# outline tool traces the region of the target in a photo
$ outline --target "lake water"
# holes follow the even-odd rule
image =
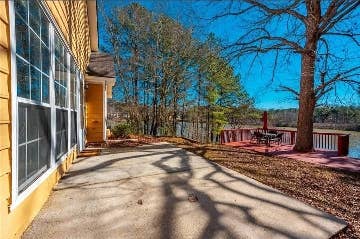
[[[360,160],[360,132],[348,132],[351,134],[350,137],[350,143],[349,152],[349,156],[352,157],[356,158]]]

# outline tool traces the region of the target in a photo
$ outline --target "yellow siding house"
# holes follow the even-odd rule
[[[97,8],[95,0],[60,1],[56,0],[1,0],[0,5],[0,239],[19,238],[45,203],[53,187],[70,167],[78,152],[82,150],[86,141],[96,142],[105,140],[106,120],[106,98],[111,95],[111,90],[114,83],[114,76],[108,72],[94,71],[89,66],[90,59],[97,59],[98,54]],[[97,65],[102,63],[98,60]]]

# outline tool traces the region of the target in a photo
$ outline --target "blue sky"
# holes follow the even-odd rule
[[[285,83],[288,86],[298,89],[300,74],[300,56],[295,54],[286,61],[281,61],[278,65],[275,77],[272,82],[272,72],[275,55],[273,52],[262,56],[252,64],[252,57],[246,56],[236,59],[231,62],[235,69],[241,76],[242,82],[249,95],[255,98],[256,107],[264,109],[277,108],[296,108],[298,104],[289,93],[280,91],[278,86]],[[98,0],[98,7],[103,8],[106,14],[114,8],[127,5],[133,2],[137,2],[152,11],[163,13],[179,21],[186,26],[192,26],[194,29],[194,36],[200,40],[205,38],[208,33],[213,32],[219,38],[226,42],[231,42],[237,39],[241,30],[239,20],[233,17],[224,18],[212,22],[205,20],[219,12],[219,5],[214,4],[210,4],[206,1],[174,0],[145,0],[141,1],[131,0]],[[340,98],[335,98],[331,93],[325,102],[332,104],[338,104],[341,98],[342,104],[350,104],[360,106],[360,96],[346,87],[337,87],[337,94]],[[351,54],[356,56],[349,65],[360,65],[359,47],[335,38],[332,41],[333,47],[342,50],[346,49]],[[99,28],[100,46],[104,44],[105,30],[100,26],[104,26],[102,12],[99,15]],[[276,25],[274,25],[274,29],[278,29]]]

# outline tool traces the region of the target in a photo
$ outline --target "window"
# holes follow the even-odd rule
[[[85,120],[84,103],[84,83],[83,78],[79,77],[80,83],[80,88],[79,111],[80,125],[80,129],[84,129],[85,127]]]
[[[77,68],[74,61],[72,57],[71,56],[70,64],[71,62],[70,69],[70,106],[72,110],[76,110],[77,108],[77,78],[78,80],[77,73]]]
[[[75,64],[75,62],[73,58],[71,56],[70,61],[70,98],[71,118],[71,146],[74,146],[77,142],[77,116],[78,100],[77,96],[78,96],[78,88],[79,73]]]
[[[73,145],[77,144],[77,113],[76,111],[72,111],[71,114],[71,146],[75,146]]]
[[[68,111],[63,109],[57,109],[56,112],[56,161],[58,161],[68,150],[68,135],[67,131],[68,127]]]
[[[50,64],[49,23],[46,17],[41,10],[40,6],[34,1],[29,7],[29,1],[17,0],[14,2],[15,10],[15,22],[16,44],[16,59],[18,70],[18,83],[17,92],[18,96],[27,99],[38,102],[49,103],[49,82]]]
[[[18,187],[20,192],[25,189],[28,185],[49,167],[51,141],[50,126],[50,108],[39,106],[20,103],[18,106],[18,115],[19,117],[18,132]]]
[[[49,100],[50,51],[49,36],[49,24],[39,5],[35,1],[30,6],[28,1],[15,0],[14,4],[15,10],[16,61],[17,71],[17,95],[20,99],[18,106],[18,149],[18,191],[21,192],[25,189],[44,172],[49,168],[51,155],[51,139],[50,128],[51,118]]]
[[[74,147],[77,143],[77,132],[78,128],[77,121],[79,104],[78,99],[78,92],[80,72],[73,59],[61,39],[60,34],[56,33],[54,27],[43,12],[41,1],[14,0],[15,26],[13,30],[16,38],[16,50],[13,56],[16,63],[16,78],[17,86],[15,94],[17,94],[17,107],[15,107],[17,116],[16,126],[17,138],[15,150],[17,158],[14,164],[17,172],[13,179],[19,193],[24,191],[45,172],[50,169],[51,165],[56,168],[56,162],[61,160],[69,151],[69,143]]]
[[[55,102],[56,106],[65,107],[69,106],[68,105],[67,98],[67,87],[68,71],[67,54],[68,54],[65,48],[60,40],[60,38],[56,33],[55,38],[55,91]]]

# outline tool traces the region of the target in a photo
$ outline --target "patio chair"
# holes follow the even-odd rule
[[[250,139],[250,143],[251,142],[257,141],[257,135],[258,131],[250,131],[250,137],[251,135]]]
[[[252,133],[251,136],[251,140],[249,141],[253,141],[255,140],[259,145],[262,142],[266,142],[266,138],[264,137],[263,133],[259,132],[260,131],[256,131]]]
[[[270,139],[270,142],[277,142],[278,144],[279,146],[282,141],[282,138],[284,134],[285,133],[277,133],[275,137]]]
[[[275,130],[268,130],[268,132],[266,133],[273,134],[277,134],[279,133]]]

